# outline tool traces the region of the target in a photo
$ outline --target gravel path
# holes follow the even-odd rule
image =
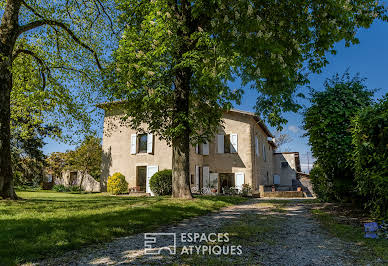
[[[294,201],[281,208],[274,206],[270,200],[255,199],[243,204],[225,208],[218,212],[184,221],[178,224],[161,228],[156,232],[177,233],[177,254],[181,251],[182,244],[180,240],[180,233],[197,232],[203,233],[208,232],[223,233],[224,228],[236,226],[253,217],[271,217],[272,221],[276,221],[276,229],[262,234],[254,233],[249,237],[248,241],[242,242],[231,237],[231,243],[242,244],[242,255],[238,255],[225,257],[213,255],[207,257],[207,264],[211,264],[214,259],[222,264],[290,265],[357,265],[357,259],[353,257],[356,247],[352,244],[344,242],[337,238],[332,237],[319,226],[318,222],[313,219],[309,211],[309,204],[303,201]],[[197,260],[187,261],[179,255],[169,255],[165,251],[160,255],[144,255],[144,234],[137,234],[131,236],[117,239],[113,242],[98,246],[91,247],[67,253],[62,257],[43,261],[35,265],[113,265],[122,264],[126,265],[157,264],[204,264],[203,256],[197,255]],[[170,246],[172,242],[168,239],[157,242],[163,246]]]

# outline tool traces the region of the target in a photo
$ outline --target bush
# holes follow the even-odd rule
[[[373,106],[364,109],[353,119],[352,123],[353,127],[352,132],[354,149],[353,158],[356,175],[355,179],[357,186],[357,192],[361,195],[365,207],[371,211],[372,215],[383,218],[388,216],[388,136],[388,93],[381,102]]]
[[[243,184],[242,187],[241,195],[245,197],[249,195],[251,192],[252,191],[252,187],[248,184]]]
[[[61,184],[59,185],[54,185],[52,189],[57,192],[69,192],[70,190],[70,189]]]
[[[310,172],[310,177],[314,193],[318,196],[317,197],[323,201],[328,201],[332,200],[335,196],[334,197],[333,187],[332,183],[327,176],[324,170],[320,165],[316,163]]]
[[[163,170],[156,173],[151,177],[150,182],[150,188],[152,192],[159,196],[167,195],[171,195],[172,193],[172,170]]]
[[[125,179],[125,176],[120,173],[116,172],[118,173],[115,173],[111,176],[108,177],[107,187],[107,191],[112,194],[116,195],[124,193],[128,191],[128,184]]]
[[[349,74],[345,73],[341,78],[338,74],[331,79],[326,80],[324,84],[325,89],[322,91],[311,91],[311,106],[305,110],[304,117],[303,126],[306,132],[313,155],[322,170],[318,169],[316,171],[315,186],[317,190],[317,196],[324,200],[329,199],[340,201],[352,201],[356,199],[357,195],[354,184],[355,174],[353,167],[352,155],[353,151],[351,128],[351,120],[359,111],[359,110],[368,106],[372,103],[373,92],[368,90],[364,84],[364,80],[357,77],[351,78]],[[327,195],[323,194],[328,191]]]

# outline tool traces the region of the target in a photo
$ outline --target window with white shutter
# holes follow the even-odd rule
[[[222,153],[220,154],[224,153],[224,135],[217,135],[217,153]]]
[[[258,138],[259,137],[255,136],[255,148],[256,156],[259,156],[259,143]]]
[[[210,185],[210,171],[208,166],[204,166],[203,169],[203,187],[207,187],[207,189]]]
[[[148,134],[147,137],[147,153],[152,154],[153,152],[153,134]]]
[[[137,136],[136,134],[132,134],[131,137],[131,154],[136,154],[136,151],[137,147],[136,149],[137,140]]]
[[[209,143],[207,140],[206,142],[202,144],[202,154],[205,155],[209,155]]]
[[[230,134],[230,152],[233,153],[237,153],[238,151],[238,135],[236,134]]]

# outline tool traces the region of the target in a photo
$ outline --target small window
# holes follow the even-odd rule
[[[191,173],[190,178],[191,184],[195,184],[194,175],[192,174]]]
[[[288,168],[289,165],[288,162],[281,162],[281,168]]]
[[[230,134],[226,134],[228,135],[224,135],[224,153],[230,153],[230,149],[231,143],[230,138]]]
[[[198,145],[198,154],[203,154],[203,144],[201,143],[199,144]]]
[[[139,146],[138,144],[139,150],[138,148],[138,153],[147,153],[147,134],[140,134],[139,136],[138,134],[138,138]]]

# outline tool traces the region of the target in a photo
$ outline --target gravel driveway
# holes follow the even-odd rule
[[[112,242],[67,253],[62,257],[43,261],[34,265],[107,265],[125,264],[129,265],[152,264],[187,264],[212,264],[287,265],[357,265],[357,260],[354,256],[357,249],[354,244],[347,243],[331,236],[319,226],[318,222],[314,220],[309,211],[310,204],[305,201],[288,201],[280,207],[274,201],[259,199],[254,199],[242,204],[229,207],[208,215],[182,221],[178,224],[161,228],[156,232],[163,233],[177,233],[177,255],[169,255],[166,250],[159,255],[145,255],[144,248],[144,234],[139,234],[117,239]],[[230,233],[230,245],[241,245],[242,255],[224,255],[213,254],[185,256],[180,255],[182,251],[182,246],[187,244],[180,241],[180,233],[211,233]],[[171,246],[171,238],[166,240],[160,239],[157,245],[166,246]],[[201,245],[212,245],[206,242],[200,242]]]

